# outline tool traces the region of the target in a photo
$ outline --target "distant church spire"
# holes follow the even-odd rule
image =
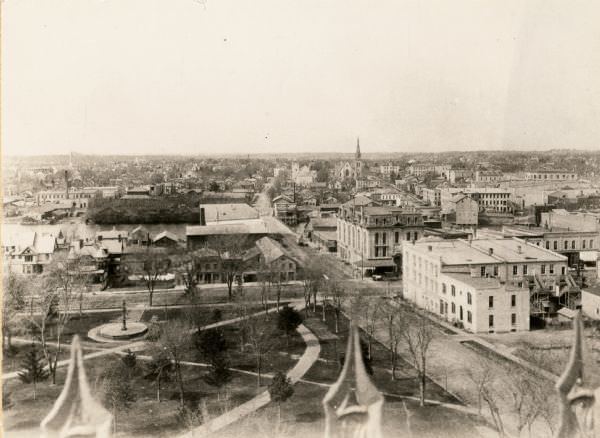
[[[356,160],[360,160],[361,158],[360,146],[359,137],[357,137],[357,143],[355,156]]]

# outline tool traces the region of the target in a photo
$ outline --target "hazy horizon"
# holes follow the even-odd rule
[[[250,2],[195,0],[168,1],[62,0],[5,0],[2,5],[2,146],[5,156],[84,154],[107,155],[267,155],[271,154],[352,153],[359,135],[363,154],[571,149],[595,151],[600,144],[600,3],[594,1],[514,0],[483,3],[476,1],[415,0],[371,2],[364,0],[300,3],[277,0]]]

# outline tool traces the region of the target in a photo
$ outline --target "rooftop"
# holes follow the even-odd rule
[[[492,264],[506,262],[511,263],[530,262],[534,261],[557,262],[565,261],[566,257],[518,239],[487,238],[485,239],[475,239],[470,242],[465,240],[453,240],[416,242],[412,247],[418,251],[440,257],[443,264],[448,265],[481,264]]]
[[[204,226],[200,225],[186,226],[186,236],[198,236],[248,234],[275,234],[286,235],[293,234],[292,231],[276,219],[270,216],[260,217],[261,218],[241,221],[222,221],[210,223]]]
[[[490,278],[482,277],[473,277],[468,273],[443,273],[448,277],[473,287],[478,290],[487,289],[494,289],[505,288],[510,290],[513,289],[522,289],[509,283],[502,283],[496,278],[488,277]]]
[[[204,208],[206,222],[218,222],[234,220],[240,220],[255,219],[259,218],[259,212],[248,204],[242,203],[232,204],[229,203],[225,204],[201,204],[201,208]]]

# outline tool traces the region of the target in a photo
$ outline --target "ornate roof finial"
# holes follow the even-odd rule
[[[360,144],[359,137],[357,137],[357,143],[355,156],[356,160],[360,160],[361,158]]]
[[[325,438],[348,436],[362,438],[382,438],[381,425],[382,419],[383,397],[371,381],[368,375],[363,361],[359,335],[357,326],[352,321],[348,339],[348,344],[343,368],[338,379],[330,388],[323,400],[325,415]]]
[[[49,414],[41,421],[41,437],[48,438],[86,437],[105,438],[110,438],[113,416],[98,402],[92,396],[84,368],[82,351],[78,335],[73,338],[71,345],[71,354],[68,371],[63,389]]]
[[[573,320],[575,336],[573,345],[567,367],[555,385],[559,396],[559,426],[556,438],[597,437],[600,426],[600,388],[591,388],[589,382],[584,381],[584,347],[583,343],[584,339],[583,324],[580,311],[579,310]]]

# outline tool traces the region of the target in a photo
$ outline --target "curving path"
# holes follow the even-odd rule
[[[196,428],[180,436],[179,438],[188,438],[204,436],[221,429],[237,421],[264,406],[270,402],[270,396],[268,391],[264,391],[250,400]],[[287,374],[293,384],[298,382],[306,373],[316,361],[320,354],[320,345],[316,336],[304,325],[300,325],[297,330],[306,344],[306,350],[296,364]]]

